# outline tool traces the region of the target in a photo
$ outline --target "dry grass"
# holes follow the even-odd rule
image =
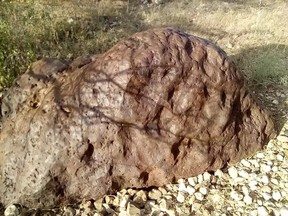
[[[0,86],[9,86],[12,80],[29,65],[32,61],[45,56],[67,59],[72,59],[77,56],[89,53],[97,53],[105,51],[118,41],[130,35],[135,32],[154,27],[172,26],[190,33],[212,40],[226,51],[246,74],[249,81],[259,83],[279,83],[288,85],[288,23],[288,3],[283,0],[281,1],[264,0],[261,7],[258,1],[230,0],[171,0],[162,6],[141,6],[137,4],[140,0],[117,1],[113,0],[65,0],[19,0],[17,1],[0,1]]]

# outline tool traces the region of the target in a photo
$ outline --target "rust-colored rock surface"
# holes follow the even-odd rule
[[[254,101],[245,86],[243,77],[222,50],[209,41],[171,29],[156,29],[138,33],[119,43],[102,55],[79,58],[70,64],[51,59],[44,59],[34,63],[28,71],[17,79],[14,86],[5,94],[2,103],[2,127],[0,135],[0,202],[7,204],[15,202],[34,207],[52,206],[57,204],[71,202],[86,198],[98,198],[105,194],[127,187],[136,187],[159,186],[166,183],[223,167],[227,162],[233,163],[253,154],[267,143],[274,131],[271,119]]]

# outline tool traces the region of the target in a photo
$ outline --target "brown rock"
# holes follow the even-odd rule
[[[18,78],[14,86],[4,95],[2,105],[2,129],[0,133],[0,201],[6,205],[14,202],[34,207],[51,206],[64,202],[71,202],[86,198],[96,199],[106,194],[122,188],[135,187],[160,186],[173,180],[197,175],[207,170],[215,170],[228,163],[234,163],[254,153],[265,145],[273,132],[273,124],[267,114],[254,101],[246,89],[243,77],[221,49],[206,40],[171,29],[156,29],[138,33],[119,43],[102,55],[80,58],[68,65],[57,60],[42,60],[34,63],[29,71]]]

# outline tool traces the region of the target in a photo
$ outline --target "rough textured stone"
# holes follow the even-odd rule
[[[232,164],[254,153],[265,145],[273,133],[273,125],[267,113],[256,104],[246,89],[243,77],[221,49],[206,40],[171,29],[156,29],[138,33],[119,43],[102,55],[80,58],[69,64],[58,60],[44,59],[33,64],[30,70],[17,79],[14,86],[3,96],[1,111],[2,115],[0,138],[0,201],[6,205],[15,202],[34,207],[49,206],[61,203],[100,197],[104,194],[128,187],[137,187],[160,186],[175,179],[184,178],[223,167],[228,162]]]

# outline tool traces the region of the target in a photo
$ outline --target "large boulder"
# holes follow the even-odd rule
[[[14,202],[33,207],[53,206],[61,203],[74,202],[84,198],[98,198],[107,193],[111,193],[122,188],[158,186],[183,178],[197,175],[205,171],[212,171],[252,155],[266,144],[274,131],[272,122],[267,113],[256,104],[247,90],[243,77],[225,53],[217,46],[206,40],[171,29],[156,29],[138,33],[119,43],[102,55],[82,57],[69,64],[58,60],[46,59],[38,61],[24,74],[17,79],[14,85],[6,93],[2,101],[2,127],[0,135],[0,201],[6,205]]]

